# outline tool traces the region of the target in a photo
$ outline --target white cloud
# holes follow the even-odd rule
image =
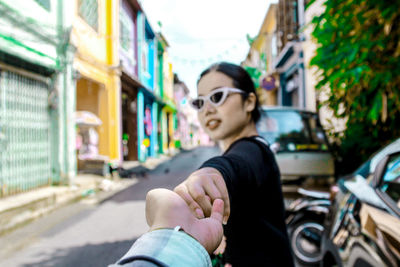
[[[192,95],[195,95],[196,85],[197,78],[202,70],[209,66],[213,62],[222,60],[232,62],[238,64],[245,59],[249,48],[246,37],[246,33],[255,36],[258,32],[270,4],[277,1],[265,0],[204,0],[200,1],[186,0],[141,0],[141,4],[152,26],[157,25],[157,21],[162,22],[162,32],[170,44],[169,52],[172,59],[174,72],[185,82],[190,89]]]

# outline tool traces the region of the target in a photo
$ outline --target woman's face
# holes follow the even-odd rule
[[[214,106],[207,101],[205,101],[204,108],[198,112],[198,118],[203,128],[212,139],[216,141],[224,141],[230,139],[235,140],[243,131],[251,121],[251,112],[254,108],[254,104],[247,100],[243,101],[240,93],[230,93],[223,104],[217,107]],[[198,96],[205,96],[214,90],[224,87],[229,87],[234,88],[233,80],[228,76],[220,72],[212,71],[202,77],[198,84]]]

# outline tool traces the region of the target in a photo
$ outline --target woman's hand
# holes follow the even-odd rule
[[[220,172],[214,168],[207,167],[198,170],[194,172],[183,182],[173,190],[182,197],[197,218],[201,218],[210,216],[212,208],[212,203],[217,199],[222,199],[224,202],[224,224],[226,224],[230,214],[230,205],[228,191],[224,180]]]
[[[216,199],[213,203],[212,209],[210,217],[202,219],[196,218],[192,213],[189,207],[181,197],[173,191],[165,189],[156,189],[149,191],[146,197],[146,219],[151,231],[160,228],[173,228],[180,225],[184,231],[193,237],[211,254],[218,246],[221,242],[223,234],[222,224],[224,203],[221,199]]]

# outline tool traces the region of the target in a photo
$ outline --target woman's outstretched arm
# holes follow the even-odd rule
[[[224,216],[223,220],[226,224],[230,214],[230,205],[229,196],[226,184],[221,173],[217,169],[209,167],[205,167],[194,172],[183,182],[177,186],[174,190],[182,199],[184,199],[194,215],[198,218],[206,217],[210,216],[212,208],[212,203],[217,199],[222,199],[224,203]]]

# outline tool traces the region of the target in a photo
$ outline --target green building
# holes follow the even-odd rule
[[[75,92],[73,79],[72,62],[74,51],[69,46],[69,31],[71,22],[66,14],[70,11],[63,7],[70,1],[54,0],[0,0],[0,157],[0,197],[26,191],[43,186],[60,183],[67,183],[76,175],[74,106]]]

